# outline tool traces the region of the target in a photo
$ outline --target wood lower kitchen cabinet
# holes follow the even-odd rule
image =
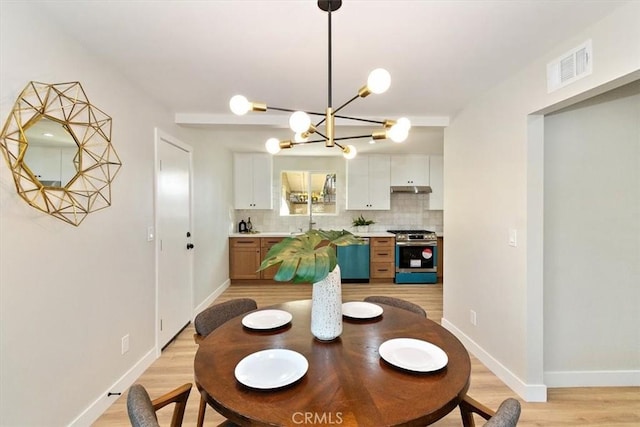
[[[272,237],[268,238],[261,238],[261,261],[265,259],[268,253],[272,246],[282,241],[283,238]],[[272,280],[274,277],[280,266],[280,264],[273,266],[268,268],[260,272],[261,274],[261,279],[267,279]]]
[[[261,239],[257,237],[254,238],[244,237],[238,238],[230,238],[229,275],[231,280],[244,279],[260,279],[261,275],[257,270],[261,262]]]
[[[395,237],[372,237],[370,240],[370,279],[393,279],[395,276]]]
[[[256,237],[233,237],[229,239],[230,245],[230,254],[229,275],[231,280],[254,280],[263,279],[272,281],[280,265],[274,266],[262,271],[257,271],[262,261],[266,256],[271,247],[284,239],[277,237],[266,237],[262,238]]]

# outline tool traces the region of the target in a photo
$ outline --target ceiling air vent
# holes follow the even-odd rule
[[[573,82],[582,78],[592,73],[592,44],[590,39],[581,45],[564,54],[547,65],[547,80],[548,92],[550,93]]]

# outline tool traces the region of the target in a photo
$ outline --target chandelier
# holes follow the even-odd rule
[[[338,147],[342,151],[344,158],[353,159],[357,153],[355,146],[344,144],[348,140],[368,138],[372,142],[382,139],[390,139],[395,142],[402,142],[406,140],[412,123],[406,118],[400,118],[396,120],[375,120],[341,115],[337,114],[344,108],[357,99],[366,97],[371,94],[382,94],[389,88],[391,81],[390,73],[381,68],[375,69],[369,74],[366,85],[359,89],[357,94],[338,107],[334,109],[332,105],[332,37],[331,14],[342,6],[342,0],[317,0],[318,7],[327,13],[328,19],[328,85],[327,106],[324,113],[269,106],[260,102],[251,102],[245,97],[241,95],[236,95],[232,97],[229,104],[232,112],[237,115],[243,115],[250,111],[265,112],[269,110],[292,113],[289,120],[289,126],[295,134],[291,140],[279,140],[275,138],[269,138],[266,142],[266,148],[269,153],[276,154],[282,149],[289,149],[297,145],[324,142],[326,147]],[[382,127],[368,134],[336,137],[335,132],[335,118],[378,125]],[[312,123],[311,116],[320,117],[319,121]],[[324,126],[324,132],[319,132],[320,126]]]

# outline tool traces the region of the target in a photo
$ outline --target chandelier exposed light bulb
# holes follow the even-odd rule
[[[302,133],[308,131],[311,125],[311,119],[308,114],[302,111],[296,111],[290,116],[289,123],[291,129],[296,133]]]
[[[336,146],[341,149],[344,157],[350,160],[356,156],[357,150],[353,145],[345,145],[341,142],[351,139],[368,138],[371,145],[378,139],[390,139],[395,142],[401,142],[407,139],[411,125],[408,119],[402,117],[396,121],[386,120],[382,121],[365,118],[352,117],[338,114],[342,109],[357,99],[366,97],[370,94],[381,94],[389,89],[391,82],[391,77],[388,71],[382,68],[375,68],[369,75],[365,86],[361,87],[355,96],[336,108],[332,106],[332,63],[331,58],[332,46],[331,13],[339,9],[342,4],[342,0],[318,0],[318,7],[328,14],[328,82],[327,105],[324,112],[299,111],[293,109],[267,106],[263,103],[250,102],[244,96],[236,95],[230,100],[230,108],[236,115],[243,115],[250,111],[267,111],[267,109],[283,112],[292,113],[289,120],[289,125],[296,135],[290,140],[279,141],[275,138],[270,138],[265,145],[268,152],[275,155],[282,149],[292,148],[294,145],[324,142],[326,147],[330,148]],[[335,137],[335,119],[348,120],[380,125],[382,127],[367,134],[342,137]],[[319,116],[319,121],[313,124],[310,116]],[[321,125],[325,127],[321,133],[317,128]],[[310,140],[311,134],[317,137]]]
[[[394,124],[391,128],[387,130],[387,137],[394,142],[399,143],[403,142],[407,139],[408,135],[408,129],[398,124]]]
[[[348,160],[350,160],[356,157],[357,153],[355,146],[351,145],[347,145],[342,149],[343,153],[343,157]]]
[[[265,146],[267,150],[270,154],[277,154],[280,150],[280,142],[278,139],[274,138],[270,138],[266,141]]]
[[[401,128],[406,130],[408,132],[411,128],[411,124],[410,120],[405,117],[401,117],[396,121],[396,125],[400,126]]]
[[[369,75],[367,81],[367,86],[370,91],[375,94],[381,94],[387,91],[390,86],[391,82],[391,76],[387,70],[379,68],[372,71]]]
[[[247,99],[247,98],[241,95],[236,95],[231,98],[229,104],[230,108],[233,113],[237,115],[245,115],[251,108],[251,103]]]

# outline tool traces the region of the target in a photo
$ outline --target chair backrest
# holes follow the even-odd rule
[[[518,400],[512,398],[508,398],[501,403],[495,415],[488,421],[484,425],[484,427],[515,427],[519,419],[521,411],[521,406]]]
[[[257,304],[255,300],[248,298],[237,298],[208,307],[197,315],[194,320],[194,325],[197,335],[205,337],[214,330],[227,321],[237,316],[257,309]]]
[[[159,427],[159,425],[154,407],[148,393],[142,385],[138,384],[134,384],[129,390],[127,400],[127,408],[130,421],[133,427]]]
[[[156,411],[170,404],[175,404],[170,425],[172,427],[180,427],[183,421],[187,403],[192,387],[192,383],[187,383],[157,398],[152,401],[149,396],[145,388],[139,384],[135,384],[130,387],[127,398],[127,409],[130,420],[133,427],[159,427]]]
[[[416,304],[409,301],[394,297],[386,296],[369,296],[364,299],[365,302],[378,303],[384,304],[396,307],[410,311],[423,316],[427,318],[427,312],[423,308]]]

